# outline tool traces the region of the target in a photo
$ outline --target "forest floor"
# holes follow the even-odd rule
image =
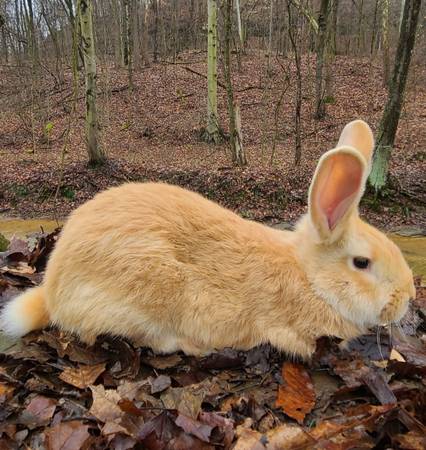
[[[58,88],[47,71],[42,73],[42,81],[31,83],[27,69],[2,66],[0,72],[0,153],[2,175],[0,179],[0,213],[7,217],[64,217],[74,208],[104,188],[131,180],[161,180],[191,188],[249,218],[266,221],[293,221],[305,210],[308,186],[317,161],[323,152],[333,147],[343,126],[354,118],[363,118],[375,129],[380,119],[386,99],[386,90],[382,87],[380,62],[363,58],[337,57],[333,67],[335,93],[327,106],[327,117],[322,121],[313,120],[315,55],[303,57],[302,160],[300,167],[294,167],[294,65],[291,57],[273,60],[272,69],[267,76],[265,55],[255,53],[243,57],[241,72],[234,68],[235,97],[241,107],[243,140],[250,165],[242,169],[231,166],[227,142],[211,146],[200,140],[206,114],[206,79],[188,70],[205,74],[205,53],[186,53],[175,64],[158,63],[134,72],[134,90],[127,89],[127,71],[99,63],[98,91],[101,144],[108,157],[108,164],[101,168],[88,169],[84,138],[84,80],[80,79],[76,113],[72,115],[72,83],[70,71],[65,73],[65,83]],[[425,229],[426,128],[426,68],[414,61],[408,83],[408,88],[390,168],[390,186],[386,198],[376,201],[370,192],[363,201],[362,212],[373,223],[387,229],[400,225],[416,225]],[[219,113],[221,126],[227,131],[226,97],[224,90],[219,86]],[[62,176],[61,156],[68,131],[69,137]]]
[[[214,450],[303,450],[322,449],[335,450],[368,449],[422,450],[426,449],[426,396],[425,385],[426,363],[426,290],[417,279],[417,299],[410,304],[409,312],[390,335],[386,329],[371,332],[353,341],[344,350],[337,339],[322,338],[317,341],[317,349],[311,360],[303,362],[279,353],[266,344],[244,352],[228,348],[202,358],[188,357],[180,352],[169,355],[155,355],[149,348],[136,348],[126,340],[102,336],[93,347],[84,346],[74,337],[54,329],[32,332],[21,343],[0,353],[0,449],[44,448],[48,450],[81,449]],[[26,241],[13,239],[8,250],[0,255],[0,306],[26,288],[40,283],[48,256],[57,238],[56,232]]]

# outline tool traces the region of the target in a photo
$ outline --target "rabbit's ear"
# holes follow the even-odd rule
[[[374,137],[372,131],[367,123],[361,120],[356,120],[347,124],[344,128],[340,136],[337,147],[346,146],[352,147],[362,154],[366,161],[368,166],[370,166],[374,147]]]
[[[321,240],[332,241],[336,240],[345,229],[345,223],[352,214],[358,214],[357,207],[363,192],[367,171],[367,163],[358,151],[351,147],[339,147],[324,154],[319,162],[310,187],[309,196],[309,213],[311,221]]]

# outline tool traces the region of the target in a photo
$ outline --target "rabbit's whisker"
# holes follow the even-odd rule
[[[381,345],[381,325],[378,325],[376,328],[376,339],[379,352],[381,359],[383,360],[385,359],[382,352]]]
[[[407,341],[406,335],[399,321],[397,322],[395,322],[396,327],[399,332],[399,336],[404,342],[408,342]]]

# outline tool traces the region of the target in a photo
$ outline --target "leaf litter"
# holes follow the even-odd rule
[[[189,357],[181,353],[155,356],[149,348],[135,348],[125,340],[112,337],[101,337],[89,348],[71,336],[53,328],[31,333],[23,338],[22,343],[0,354],[0,448],[92,449],[234,449],[238,450],[291,449],[359,449],[386,448],[416,450],[426,448],[426,392],[424,376],[426,372],[426,317],[424,313],[426,290],[417,278],[417,296],[408,314],[410,321],[400,327],[405,334],[381,332],[379,349],[375,330],[342,347],[337,339],[320,338],[314,355],[308,363],[289,359],[266,344],[246,352],[228,349],[200,358]],[[32,249],[26,241],[12,241],[8,250],[0,256],[0,306],[22,290],[41,281],[46,259],[58,236],[58,230],[51,234],[39,234]],[[15,271],[17,267],[34,268],[30,270]]]

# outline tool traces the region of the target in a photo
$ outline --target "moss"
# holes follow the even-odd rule
[[[10,243],[8,239],[2,234],[0,232],[0,250],[1,252],[6,251]]]

